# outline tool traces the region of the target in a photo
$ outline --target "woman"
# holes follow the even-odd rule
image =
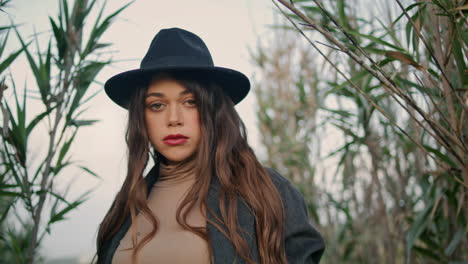
[[[318,263],[324,250],[324,243],[319,233],[308,223],[307,212],[302,196],[287,180],[274,171],[261,166],[247,142],[244,125],[233,106],[247,96],[250,86],[248,78],[238,71],[214,66],[211,56],[204,42],[193,33],[177,28],[163,29],[155,36],[139,68],[119,74],[106,81],[105,91],[113,101],[130,112],[126,137],[129,155],[127,176],[110,209],[99,227],[97,242],[98,263],[114,264],[127,263],[254,263],[270,264]],[[151,156],[155,164],[144,179],[143,173]]]

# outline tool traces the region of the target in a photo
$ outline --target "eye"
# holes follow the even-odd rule
[[[151,103],[153,104],[149,104],[148,107],[150,110],[155,111],[161,111],[164,107],[165,105],[161,103]]]
[[[197,103],[196,105],[196,100],[194,99],[188,99],[184,101],[184,104],[190,107],[196,107]]]

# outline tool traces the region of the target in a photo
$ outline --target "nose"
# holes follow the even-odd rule
[[[181,108],[174,104],[169,107],[168,116],[168,126],[179,126],[183,125],[183,115],[181,109]]]

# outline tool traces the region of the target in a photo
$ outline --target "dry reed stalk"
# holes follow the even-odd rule
[[[455,136],[444,128],[429,115],[419,107],[415,101],[402,91],[372,59],[353,39],[333,18],[316,0],[313,0],[317,5],[335,24],[346,37],[360,50],[362,50],[362,54],[371,61],[372,67],[366,64],[358,56],[339,41],[330,33],[308,17],[286,0],[277,0],[292,12],[306,22],[306,26],[314,28],[322,34],[325,38],[338,47],[340,51],[348,55],[354,61],[364,68],[379,80],[392,97],[411,117],[415,121],[441,145],[450,153],[455,157],[455,161],[461,169],[463,175],[468,174],[468,170],[465,174],[465,162],[460,153],[457,148],[467,149],[464,143],[459,137]],[[322,56],[326,61],[331,64],[343,78],[353,87],[357,90],[381,113],[422,150],[448,171],[451,171],[448,164],[441,165],[446,162],[440,160],[429,154],[422,145],[411,137],[392,120],[386,114],[381,108],[356,85],[332,62],[317,47],[304,33],[282,10],[277,4],[273,1],[278,8],[288,19],[293,25]],[[395,95],[396,94],[412,108],[426,121],[430,129],[423,125],[411,112],[408,107],[401,102]],[[452,173],[453,178],[468,189],[468,177],[460,179]],[[458,147],[452,149],[452,143]],[[377,71],[371,68],[379,69]]]

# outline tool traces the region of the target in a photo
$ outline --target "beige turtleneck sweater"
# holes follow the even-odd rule
[[[156,234],[138,253],[138,263],[133,264],[177,264],[187,263],[198,264],[210,264],[210,258],[207,243],[200,237],[188,231],[183,230],[176,220],[176,211],[182,200],[195,180],[192,176],[191,178],[179,179],[159,180],[154,186],[148,198],[148,206],[159,221],[159,227]],[[150,222],[141,215],[137,215],[136,220],[136,225],[133,223],[121,241],[113,257],[112,264],[127,264],[131,263],[132,250],[124,250],[132,247],[132,229],[136,229],[137,239],[138,243],[144,236],[150,232],[152,228]],[[187,218],[188,224],[193,226],[206,227],[206,218],[204,217],[198,204],[189,214]]]

